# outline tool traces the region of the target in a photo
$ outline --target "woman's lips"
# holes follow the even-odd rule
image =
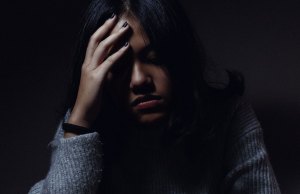
[[[158,106],[161,102],[161,100],[151,100],[143,102],[142,102],[136,105],[136,109],[139,110],[141,110],[153,108]]]
[[[133,101],[132,100],[131,106],[137,109],[138,110],[142,110],[154,108],[158,106],[162,103],[162,98],[161,96],[153,95],[146,95],[138,97]]]

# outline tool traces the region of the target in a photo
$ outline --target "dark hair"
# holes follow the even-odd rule
[[[176,0],[93,0],[88,8],[84,19],[84,23],[78,43],[78,47],[75,56],[73,65],[72,80],[69,95],[65,109],[72,108],[75,102],[80,80],[81,66],[83,62],[86,48],[90,37],[100,25],[104,23],[106,19],[114,13],[119,15],[127,11],[131,12],[139,21],[144,30],[148,36],[151,44],[154,48],[163,64],[169,71],[173,83],[176,87],[174,91],[174,100],[176,105],[171,115],[169,131],[166,132],[168,141],[176,141],[181,140],[193,133],[200,133],[203,140],[206,139],[214,134],[214,126],[220,121],[222,116],[226,115],[225,111],[229,101],[233,98],[242,94],[243,90],[243,85],[241,76],[237,76],[233,73],[228,71],[230,81],[226,88],[218,89],[210,86],[208,82],[204,79],[205,69],[208,64],[208,61],[204,50],[193,30],[182,8]]]

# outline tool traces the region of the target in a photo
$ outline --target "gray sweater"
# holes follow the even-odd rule
[[[234,114],[234,118],[229,124],[224,146],[224,150],[214,162],[207,159],[212,154],[199,151],[199,159],[194,162],[190,162],[186,157],[180,146],[168,151],[158,149],[140,148],[140,154],[137,152],[128,153],[115,164],[106,169],[104,162],[105,157],[99,137],[100,134],[97,132],[64,139],[61,125],[68,116],[68,114],[61,122],[57,130],[54,140],[50,143],[52,150],[51,166],[47,175],[44,179],[36,183],[28,193],[33,194],[48,193],[67,194],[126,193],[138,193],[142,194],[159,193],[185,194],[189,193],[202,194],[208,193],[253,194],[278,194],[280,191],[269,160],[263,140],[262,129],[250,105],[246,103],[242,103]]]

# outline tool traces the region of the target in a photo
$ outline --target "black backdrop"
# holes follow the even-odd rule
[[[10,194],[21,193],[27,193],[29,189],[37,180],[41,179],[46,175],[49,165],[50,150],[46,145],[51,141],[57,122],[57,109],[60,105],[62,96],[66,88],[64,77],[67,64],[69,64],[79,26],[79,19],[88,1],[70,0],[28,0],[26,1],[12,1],[1,5],[1,39],[0,104],[1,131],[0,142],[1,157],[0,170],[0,193]],[[182,1],[210,56],[222,66],[235,69],[244,73],[247,87],[246,95],[253,105],[265,131],[265,139],[272,163],[283,193],[295,194],[300,192],[300,123],[300,12],[300,3],[292,0],[280,1],[214,1],[205,2],[192,0]]]

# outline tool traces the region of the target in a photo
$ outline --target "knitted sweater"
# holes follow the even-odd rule
[[[181,146],[177,146],[170,150],[144,148],[130,150],[117,162],[108,166],[103,165],[105,157],[99,137],[101,133],[96,132],[65,139],[63,137],[63,132],[61,128],[62,120],[59,126],[53,141],[51,142],[52,154],[50,170],[45,178],[34,185],[29,192],[31,194],[50,193],[65,194],[78,194],[115,193],[119,194],[136,193],[145,194],[149,193],[164,194],[195,194],[218,193],[243,194],[279,194],[280,191],[269,160],[263,140],[262,129],[251,107],[246,103],[242,103],[234,114],[234,116],[228,126],[227,135],[225,136],[222,154],[211,160],[212,153],[206,150],[205,146],[199,149],[198,158],[192,161],[187,158]]]

